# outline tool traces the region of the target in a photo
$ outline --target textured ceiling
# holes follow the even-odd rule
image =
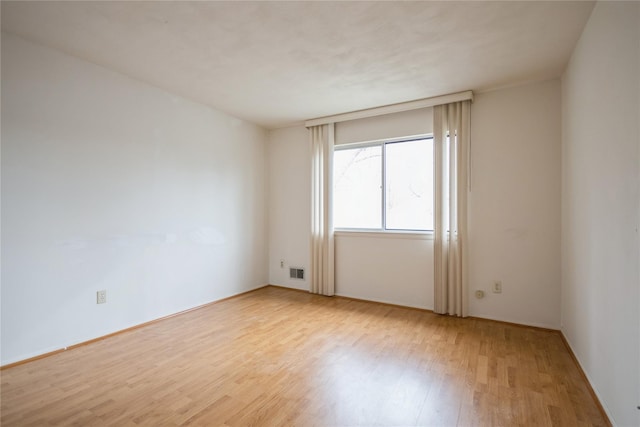
[[[562,72],[593,7],[592,2],[209,2],[10,2],[2,1],[2,30],[74,55],[269,128],[279,127],[307,119],[467,90],[479,91],[558,77]]]

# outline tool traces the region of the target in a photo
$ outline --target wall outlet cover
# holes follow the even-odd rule
[[[102,291],[97,291],[97,304],[102,304],[106,303],[106,290],[100,290]]]
[[[502,291],[502,282],[500,281],[495,281],[493,284],[493,289],[492,287],[493,293],[501,293]]]

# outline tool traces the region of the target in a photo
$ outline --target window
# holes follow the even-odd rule
[[[334,226],[338,229],[358,229],[382,231],[433,231],[433,137],[422,138],[394,141],[395,140],[366,144],[336,146],[334,154]]]

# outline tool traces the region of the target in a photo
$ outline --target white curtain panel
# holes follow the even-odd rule
[[[334,123],[309,127],[312,152],[312,215],[311,238],[311,285],[310,292],[323,295],[332,296],[335,292],[334,259],[334,242],[332,196],[333,188],[333,177]]]
[[[470,111],[471,100],[434,106],[435,183],[434,254],[434,312],[444,314],[466,317],[468,309],[467,296],[468,292],[467,261],[467,196],[469,189]]]

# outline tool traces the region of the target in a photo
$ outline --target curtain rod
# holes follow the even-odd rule
[[[418,109],[467,100],[473,101],[473,91],[465,91],[436,97],[422,99],[401,103],[350,112],[329,116],[307,120],[304,126],[309,127],[331,123],[341,122],[358,119]]]

